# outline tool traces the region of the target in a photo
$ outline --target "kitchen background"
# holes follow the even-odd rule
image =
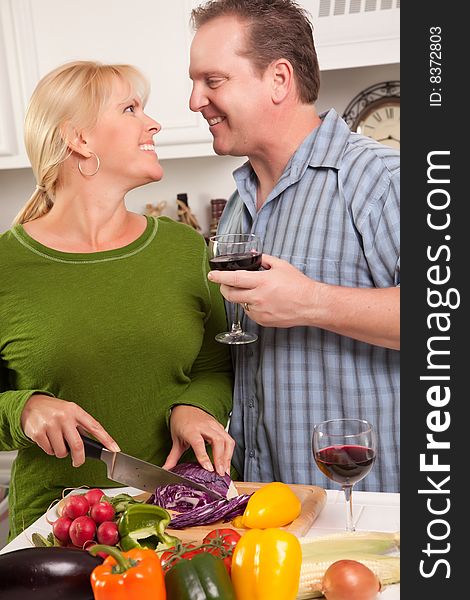
[[[246,158],[216,157],[212,151],[210,134],[205,120],[189,111],[190,82],[188,78],[188,59],[191,34],[188,17],[195,0],[137,0],[130,6],[127,0],[83,0],[79,3],[61,0],[0,0],[0,233],[9,228],[13,219],[30,195],[35,183],[22,142],[22,125],[27,102],[39,78],[59,64],[74,59],[98,59],[104,62],[129,62],[141,68],[151,81],[152,91],[146,111],[163,125],[163,130],[155,139],[165,174],[163,180],[132,191],[127,197],[128,209],[143,213],[147,204],[167,203],[162,213],[177,219],[177,194],[187,193],[189,207],[198,220],[204,234],[208,233],[211,220],[210,199],[228,198],[234,188],[232,171],[244,162]],[[354,96],[373,84],[388,81],[399,81],[399,0],[301,0],[301,4],[311,13],[319,60],[322,71],[320,95],[316,106],[320,112],[333,106],[341,115]],[[7,491],[12,453],[0,452],[0,548],[4,544],[7,532]]]

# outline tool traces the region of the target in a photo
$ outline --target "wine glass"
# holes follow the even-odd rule
[[[372,425],[366,420],[351,418],[342,418],[329,420],[319,423],[314,426],[312,443],[314,459],[319,469],[330,479],[341,485],[345,495],[346,503],[346,530],[354,531],[352,500],[352,489],[354,484],[364,478],[370,471],[376,459],[376,435]]]
[[[247,234],[229,233],[213,236],[209,238],[209,259],[210,265],[213,270],[231,271],[241,270],[256,271],[261,267],[261,241],[259,237],[253,234]],[[218,334],[215,339],[219,342],[229,344],[244,344],[256,341],[259,337],[255,334],[243,331],[240,323],[239,312],[239,306],[237,302],[234,308],[234,316],[230,331]]]

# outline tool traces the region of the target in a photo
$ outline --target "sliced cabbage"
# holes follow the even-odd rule
[[[187,527],[212,523],[219,520],[228,521],[243,513],[250,495],[239,495],[229,475],[220,476],[215,472],[210,472],[196,463],[181,463],[170,470],[174,472],[188,478],[224,495],[227,498],[214,501],[202,491],[184,485],[176,484],[168,485],[157,488],[154,495],[150,498],[149,502],[180,514],[174,516],[169,525],[170,528],[179,529]]]
[[[250,496],[245,494],[236,497],[229,500],[216,500],[187,512],[174,515],[168,526],[173,529],[182,529],[187,527],[204,525],[213,523],[220,520],[225,521],[230,521],[239,515],[243,514]]]

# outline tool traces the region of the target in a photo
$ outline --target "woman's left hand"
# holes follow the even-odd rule
[[[211,444],[214,463],[216,471],[221,477],[226,473],[230,473],[230,465],[235,445],[233,438],[227,433],[222,425],[213,417],[200,408],[188,405],[177,405],[172,410],[170,421],[170,428],[173,444],[172,448],[162,468],[169,469],[175,467],[183,453],[191,446],[200,465],[207,470],[213,471],[214,469],[205,448],[206,440]]]

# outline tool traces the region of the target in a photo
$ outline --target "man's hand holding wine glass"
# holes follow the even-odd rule
[[[302,325],[308,325],[312,317],[312,307],[318,305],[313,299],[323,285],[307,277],[287,261],[263,253],[262,258],[263,271],[236,271],[230,272],[212,271],[208,274],[210,280],[221,285],[220,289],[223,296],[230,302],[249,305],[249,317],[264,327],[281,327],[285,328]]]
[[[257,272],[236,271],[232,272],[211,271],[208,276],[210,280],[221,285],[220,289],[223,296],[230,302],[249,305],[249,318],[265,327],[287,328],[297,326],[317,327],[367,343],[390,348],[399,348],[399,313],[395,304],[396,297],[400,292],[399,288],[358,288],[328,284],[319,281],[306,275],[287,261],[267,254],[262,254],[262,270]],[[387,325],[383,322],[384,306],[391,318]]]

